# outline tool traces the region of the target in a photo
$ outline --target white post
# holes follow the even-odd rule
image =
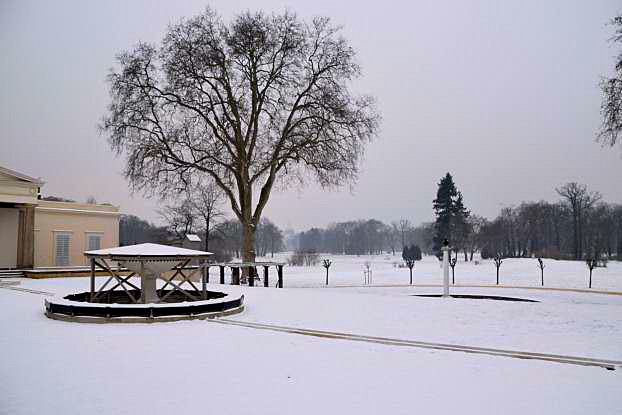
[[[145,265],[142,260],[140,266],[141,288],[141,297],[140,302],[144,304],[149,303],[157,303],[159,299],[157,295],[157,279],[160,277],[159,274],[152,273],[150,270],[146,269]]]
[[[443,297],[449,297],[449,246],[444,246],[440,249],[442,249],[443,255]]]

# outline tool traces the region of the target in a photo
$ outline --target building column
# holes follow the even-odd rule
[[[18,235],[17,246],[17,268],[34,268],[34,232],[35,210],[35,205],[18,205],[19,213]]]

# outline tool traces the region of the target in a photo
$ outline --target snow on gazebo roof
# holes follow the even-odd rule
[[[88,257],[121,258],[125,259],[134,258],[158,259],[165,258],[205,258],[213,254],[208,252],[157,244],[151,243],[141,244],[119,247],[88,251],[84,251],[84,255]]]

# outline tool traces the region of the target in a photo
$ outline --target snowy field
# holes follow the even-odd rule
[[[166,414],[216,413],[233,414],[319,414],[345,413],[368,414],[454,413],[465,414],[622,414],[622,371],[557,363],[329,339],[225,325],[207,321],[125,325],[119,324],[93,325],[51,321],[43,315],[43,296],[0,288],[0,374],[0,414]],[[247,309],[230,320],[423,341],[622,360],[622,295],[506,288],[452,288],[453,293],[501,295],[538,300],[534,303],[479,300],[424,298],[412,295],[441,292],[435,287],[383,287],[379,285],[408,284],[408,270],[392,268],[397,258],[332,257],[331,287],[324,287],[324,270],[321,266],[309,268],[285,267],[285,289],[210,285],[210,289],[245,293]],[[585,265],[581,263],[548,260],[545,277],[552,287],[585,288],[588,279]],[[534,260],[506,260],[501,269],[501,282],[507,285],[538,286],[540,276]],[[86,277],[43,280],[20,280],[21,287],[61,294],[89,289]],[[462,284],[494,284],[495,270],[491,262],[478,265],[458,263],[455,278]],[[620,263],[610,263],[607,268],[594,270],[594,290],[622,291]],[[434,258],[417,263],[415,283],[440,284],[440,271]],[[375,287],[337,287],[343,285],[362,285],[363,263],[371,260]]]
[[[374,285],[409,284],[409,269],[395,267],[402,262],[400,255],[349,256],[322,254],[319,259],[331,259],[332,263],[329,273],[329,285],[362,285],[364,280],[364,270],[366,261],[370,263]],[[588,288],[589,270],[584,262],[545,259],[545,287],[572,288]],[[518,286],[540,286],[541,282],[540,272],[536,259],[519,259],[509,258],[503,260],[500,270],[500,284]],[[455,268],[455,284],[473,284],[494,285],[496,281],[496,269],[492,260],[480,260],[466,263],[461,255]],[[325,284],[325,270],[320,264],[313,267],[286,267],[285,272],[285,287],[298,287],[321,286]],[[605,290],[622,291],[622,261],[609,261],[606,268],[599,267],[593,270],[592,288],[596,290]],[[439,261],[434,256],[425,256],[422,261],[417,261],[413,273],[413,284],[440,284],[442,280],[442,272]],[[266,257],[261,260],[286,262],[289,254],[275,254],[274,258]]]

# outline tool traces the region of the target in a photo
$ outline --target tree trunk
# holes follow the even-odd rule
[[[255,246],[256,239],[255,236],[255,226],[252,222],[252,219],[247,222],[243,222],[243,235],[242,258],[242,262],[254,262],[256,257]]]
[[[589,274],[589,284],[588,288],[590,288],[591,290],[592,284],[592,270],[590,267]]]
[[[205,240],[204,247],[205,247],[204,251],[208,252],[209,246],[209,238],[210,232],[209,227],[207,227],[205,233]]]

